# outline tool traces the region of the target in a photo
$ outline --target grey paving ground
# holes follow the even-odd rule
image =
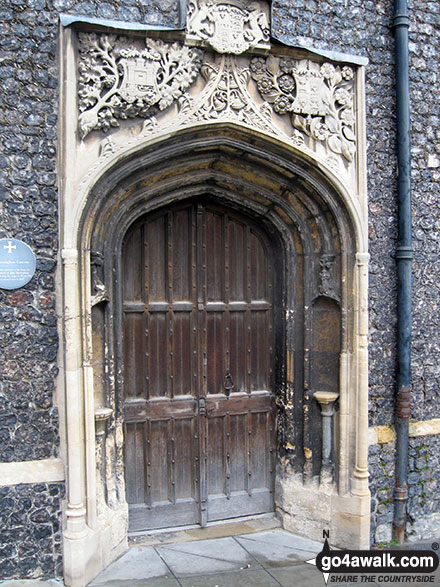
[[[199,539],[188,539],[187,534],[173,542],[169,536],[154,540],[150,538],[144,540],[140,537],[127,552],[90,583],[89,587],[278,587],[325,587],[323,575],[315,567],[304,562],[315,557],[322,549],[321,543],[296,536],[279,528],[272,528],[258,532],[226,536],[207,530],[208,539],[199,538],[203,533],[197,534]],[[1,587],[61,587],[63,582],[52,580],[48,581],[0,581]],[[360,575],[355,582],[337,581],[341,587],[357,585],[389,586],[391,577],[385,582],[362,582]],[[432,543],[406,544],[404,548],[430,548]],[[440,574],[438,573],[429,586],[440,587]],[[420,583],[406,581],[406,585],[415,585]],[[330,576],[329,585],[336,584]]]
[[[90,587],[116,586],[125,587],[141,585],[161,586],[202,587],[282,586],[300,585],[296,579],[300,577],[303,585],[319,586],[323,585],[322,574],[313,567],[302,562],[313,557],[323,549],[320,543],[295,536],[279,528],[248,534],[152,546],[137,545],[102,573],[91,583]]]

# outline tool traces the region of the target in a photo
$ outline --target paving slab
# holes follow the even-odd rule
[[[182,587],[280,587],[278,582],[263,569],[259,570],[246,570],[235,572],[205,575],[201,575],[194,577],[180,578],[179,581]]]
[[[111,580],[104,583],[106,587],[180,587],[180,583],[174,578],[157,577],[150,579],[145,579],[140,581],[126,580]],[[94,583],[90,583],[89,587],[96,584]]]
[[[157,551],[176,577],[182,577],[248,569],[261,568],[254,558],[231,537],[214,539],[156,547]]]
[[[63,581],[56,579],[40,580],[42,579],[31,579],[27,580],[0,580],[0,585],[3,587],[61,587],[64,585]]]
[[[271,566],[285,566],[290,563],[307,560],[312,558],[322,550],[322,544],[312,540],[298,537],[282,529],[273,530],[260,532],[256,534],[242,535],[234,538],[264,567]]]
[[[97,576],[89,585],[94,586],[108,585],[110,581],[131,581],[131,585],[136,581],[164,578],[165,579],[172,578],[172,575],[167,567],[159,555],[152,546],[137,546],[130,549],[122,556],[114,562],[104,571]]]
[[[298,563],[293,565],[282,567],[267,568],[266,571],[284,587],[325,587],[323,575],[320,571],[313,566],[305,563]]]

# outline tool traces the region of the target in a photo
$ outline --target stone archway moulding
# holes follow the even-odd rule
[[[319,539],[328,527],[335,545],[367,547],[369,543],[369,502],[367,456],[368,365],[367,360],[367,212],[363,67],[346,62],[337,63],[300,49],[271,45],[268,30],[269,9],[264,2],[254,2],[249,10],[240,2],[219,2],[207,21],[205,1],[190,2],[187,32],[149,31],[147,35],[118,30],[111,34],[105,29],[78,24],[61,30],[61,68],[60,247],[61,337],[59,403],[64,416],[62,433],[67,485],[64,538],[65,584],[83,586],[127,547],[127,509],[118,462],[123,440],[114,409],[104,402],[120,374],[100,393],[101,382],[113,368],[111,355],[97,361],[92,322],[112,296],[113,278],[104,275],[97,243],[109,242],[105,255],[114,254],[115,267],[121,236],[106,236],[154,206],[173,200],[178,186],[184,185],[187,194],[198,194],[207,184],[226,202],[233,190],[258,214],[271,216],[281,232],[299,221],[299,204],[292,194],[295,185],[307,209],[332,217],[342,250],[340,299],[343,318],[343,341],[339,362],[339,411],[337,417],[337,483],[305,484],[298,473],[278,477],[276,503],[285,528]],[[225,17],[237,33],[232,46],[217,18]],[[326,268],[321,271],[320,291],[325,291]],[[239,154],[240,164],[232,161]]]

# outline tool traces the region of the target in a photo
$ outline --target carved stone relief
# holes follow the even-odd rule
[[[324,296],[332,298],[339,301],[339,296],[337,292],[338,288],[337,282],[334,276],[335,254],[323,254],[320,260],[320,268],[318,292],[320,296]]]
[[[179,102],[179,120],[187,125],[208,121],[236,121],[271,133],[271,125],[266,113],[255,104],[248,90],[248,85],[250,78],[250,72],[249,67],[237,63],[236,59],[231,56],[223,56],[218,60],[211,62],[205,61],[201,69],[201,73],[206,85],[200,95],[194,98],[185,94]]]
[[[123,124],[125,131],[102,139],[98,154],[102,160],[116,155],[143,136],[150,138],[205,122],[234,122],[273,136],[320,160],[348,182],[354,181],[354,162],[356,147],[354,69],[348,65],[340,66],[327,62],[287,57],[224,54],[164,41],[132,39],[120,36],[94,33],[79,33],[78,93],[79,97],[79,133],[84,142],[91,131],[108,131]]]
[[[270,34],[268,6],[266,2],[253,1],[249,3],[241,0],[190,0],[188,8],[188,41],[202,43],[211,47],[219,53],[225,53],[240,54],[253,48],[269,49],[269,40]]]
[[[303,142],[304,134],[316,141],[325,142],[331,151],[342,156],[351,162],[355,152],[355,136],[353,128],[355,121],[353,106],[353,83],[354,73],[352,68],[348,66],[341,67],[326,63],[320,65],[310,60],[297,60],[290,58],[279,59],[255,57],[250,62],[251,76],[256,82],[259,93],[278,115],[290,115],[291,123],[295,130],[293,135],[299,143]]]
[[[199,49],[185,47],[177,43],[167,43],[147,39],[145,48],[138,48],[126,38],[113,35],[104,35],[79,33],[80,62],[79,67],[79,125],[81,137],[85,138],[90,131],[100,129],[105,131],[112,127],[119,126],[119,120],[137,117],[148,117],[158,110],[164,110],[186,90],[196,78],[201,65],[201,53]]]

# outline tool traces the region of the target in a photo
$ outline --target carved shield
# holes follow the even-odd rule
[[[322,76],[314,74],[308,70],[301,70],[298,72],[294,72],[297,90],[295,100],[292,107],[292,111],[299,114],[314,115],[325,116],[328,112],[328,107],[325,103],[324,99],[327,93],[327,90]]]
[[[214,10],[215,14],[214,16],[215,26],[213,34],[209,41],[212,47],[220,53],[228,53],[241,54],[250,47],[250,43],[246,40],[244,35],[245,27],[248,17],[242,10],[234,6],[228,5],[217,5]]]
[[[148,60],[141,57],[127,58],[121,60],[121,64],[123,68],[123,77],[119,93],[128,102],[132,102],[139,99],[151,105],[157,102],[160,98],[160,92],[157,82],[158,72],[160,65],[159,61]]]

